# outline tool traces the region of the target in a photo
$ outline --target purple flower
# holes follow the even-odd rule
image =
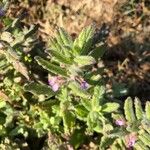
[[[135,133],[130,133],[132,134],[127,135],[125,138],[127,146],[127,148],[129,148],[133,147],[137,139],[137,137]]]
[[[81,83],[81,87],[82,89],[86,89],[90,86],[89,85],[86,81],[82,81]]]
[[[5,15],[5,11],[1,6],[0,8],[0,17],[3,17]]]
[[[48,81],[49,84],[54,92],[58,91],[58,90],[60,86],[59,81],[59,79],[56,75],[55,77],[51,77]]]
[[[125,120],[123,119],[119,119],[115,121],[115,124],[119,126],[124,126],[125,124]]]

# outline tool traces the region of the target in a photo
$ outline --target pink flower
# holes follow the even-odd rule
[[[48,81],[48,82],[54,92],[58,91],[58,90],[60,86],[60,81],[59,83],[60,78],[56,76],[52,77],[51,76],[49,80]]]
[[[123,119],[119,119],[115,121],[115,124],[119,126],[124,126],[125,124],[125,120]]]
[[[127,148],[129,148],[133,147],[137,139],[137,135],[134,133],[130,133],[132,134],[127,135],[125,138]]]

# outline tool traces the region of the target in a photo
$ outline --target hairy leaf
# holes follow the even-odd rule
[[[59,35],[61,38],[64,44],[64,45],[68,45],[68,46],[72,47],[73,42],[71,38],[67,32],[62,28],[59,28],[58,31]]]
[[[94,58],[90,56],[76,56],[78,57],[74,58],[74,60],[78,65],[82,67],[82,66],[91,65],[95,63],[96,62]]]
[[[13,61],[12,63],[17,72],[19,72],[29,80],[30,79],[29,76],[28,69],[27,68],[22,62],[18,61]]]
[[[81,102],[84,107],[89,111],[93,110],[92,109],[91,103],[89,99],[81,99]]]
[[[129,96],[125,101],[124,108],[125,116],[128,122],[133,123],[135,120],[135,116],[133,108],[133,103],[131,98]]]
[[[118,110],[119,106],[119,104],[117,103],[112,103],[114,102],[110,103],[107,103],[102,106],[102,111],[105,112],[110,113]]]
[[[8,50],[5,51],[5,54],[7,59],[13,66],[16,71],[19,72],[29,80],[29,73],[27,68],[24,63],[20,61],[20,58],[16,52],[8,45],[6,46],[8,46]]]
[[[79,96],[86,99],[87,97],[88,99],[90,95],[85,91],[81,89],[80,85],[78,83],[74,82],[70,82],[68,86],[69,86],[69,87],[75,95]]]
[[[75,111],[78,119],[79,118],[81,120],[85,121],[89,112],[88,111],[83,105],[78,105],[75,107]]]
[[[147,120],[148,118],[150,121],[150,102],[148,101],[147,100],[145,108]]]
[[[110,145],[112,145],[115,139],[116,138],[112,138],[104,136],[101,138],[100,146],[101,150],[106,150],[107,147],[108,149]]]
[[[135,143],[134,148],[137,150],[148,150],[150,149],[146,146],[144,144],[142,141],[139,141]]]
[[[45,60],[42,58],[38,56],[36,56],[35,59],[39,65],[40,65],[45,69],[52,73],[59,75],[65,76],[66,77],[67,76],[67,72],[63,69],[60,67],[53,64],[46,60]]]
[[[134,101],[135,109],[135,113],[138,120],[143,118],[143,112],[141,103],[139,99],[137,98],[136,97]]]
[[[90,26],[86,28],[82,30],[82,31],[79,35],[74,42],[73,47],[74,53],[78,55],[79,54],[84,54],[82,55],[86,54],[87,50],[88,51],[92,44],[92,37],[94,33],[94,31],[92,27],[93,26]]]
[[[49,51],[53,56],[54,57],[55,57],[59,63],[70,64],[72,64],[72,62],[70,58],[66,57],[64,57],[66,56],[62,54],[62,53],[55,50],[51,50]]]
[[[48,99],[49,98],[51,97],[54,96],[54,92],[52,90],[48,85],[36,83],[35,82],[31,82],[33,83],[30,83],[24,86],[24,90],[30,92],[35,95],[37,96],[42,95],[46,95]]]
[[[146,133],[141,133],[143,134],[139,135],[139,139],[147,146],[150,146],[150,134]]]
[[[105,89],[102,85],[101,87],[99,86],[95,86],[94,90],[94,94],[91,101],[92,101],[92,109],[95,110],[99,110],[100,108],[101,103],[102,105],[103,94],[105,93]]]
[[[66,132],[67,132],[73,129],[75,122],[75,114],[74,116],[73,112],[69,111],[66,111],[63,115],[63,120],[65,131]]]

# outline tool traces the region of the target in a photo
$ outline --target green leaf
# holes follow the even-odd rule
[[[24,65],[25,64],[19,61],[15,61],[15,60],[12,62],[13,66],[17,72],[19,72],[25,77],[29,80],[30,78],[29,77],[29,73],[27,67]]]
[[[70,111],[66,111],[63,115],[63,122],[65,130],[66,134],[67,133],[72,129],[73,129],[73,128],[75,124],[75,117],[74,113]]]
[[[147,120],[148,118],[150,121],[150,102],[148,101],[147,100],[145,108]]]
[[[106,47],[104,46],[101,46],[97,47],[92,51],[90,55],[93,57],[97,60],[103,56],[106,50]]]
[[[62,53],[55,50],[51,50],[49,51],[53,56],[54,57],[55,57],[59,63],[70,64],[72,64],[72,62],[70,58],[66,57],[64,57],[66,56],[62,54]]]
[[[92,44],[92,39],[94,32],[94,28],[93,30],[92,26],[90,26],[86,28],[82,30],[82,31],[76,39],[73,44],[73,48],[74,54],[78,55],[81,54],[87,54],[87,53],[90,48]]]
[[[13,37],[11,33],[6,31],[4,32],[2,32],[1,37],[2,40],[7,42],[10,43],[13,41]]]
[[[125,116],[128,122],[132,123],[136,120],[133,108],[133,103],[131,98],[129,96],[125,101],[124,108]]]
[[[137,98],[136,97],[134,101],[135,109],[135,113],[138,120],[142,119],[143,117],[143,111],[141,103],[139,99]]]
[[[76,95],[77,96],[79,96],[86,99],[87,98],[91,97],[90,96],[87,92],[81,89],[80,85],[76,82],[70,82],[68,86],[72,91],[72,93]]]
[[[45,60],[42,58],[38,56],[36,56],[35,59],[39,65],[43,67],[45,69],[52,73],[59,75],[61,75],[65,77],[67,76],[67,74],[66,70],[65,70],[60,67],[50,63],[49,61]]]
[[[38,27],[38,25],[30,25],[30,28],[26,30],[25,35],[24,39],[25,38],[26,39],[30,37],[37,31]]]
[[[87,118],[87,122],[88,128],[93,131],[95,130],[93,129],[97,129],[97,131],[101,132],[102,130],[101,131],[102,127],[102,124],[99,119],[100,115],[99,117],[99,113],[95,111],[91,111],[88,116]],[[99,126],[98,128],[96,127]]]
[[[92,109],[95,110],[99,110],[100,108],[101,103],[102,105],[103,95],[105,92],[105,88],[102,86],[95,86],[94,89],[94,94],[91,101],[92,101]]]
[[[103,131],[103,127],[101,123],[100,122],[99,120],[96,125],[96,126],[92,129],[98,133],[102,133]]]
[[[72,77],[73,75],[74,77],[79,75],[82,74],[82,69],[76,65],[72,64],[74,65],[69,66],[68,69],[68,70]]]
[[[5,107],[7,105],[6,102],[0,99],[0,109]]]
[[[79,104],[80,105],[75,106],[75,111],[78,119],[79,118],[81,120],[86,121],[87,116],[89,112],[88,113],[87,108],[86,110],[84,106]]]
[[[4,51],[4,55],[5,54],[7,59],[9,63],[11,63],[16,71],[19,72],[29,80],[29,73],[27,68],[24,64],[24,63],[20,61],[20,57],[12,48],[6,41],[5,44],[8,49]]]
[[[137,150],[148,150],[150,149],[146,146],[144,144],[142,141],[139,141],[135,143],[134,148]]]
[[[89,111],[93,110],[92,109],[91,103],[89,99],[81,99],[81,104]]]
[[[50,38],[48,45],[50,48],[51,49],[56,51],[61,52],[62,48],[63,47],[59,44],[58,44],[56,39],[54,38]]]
[[[82,67],[85,66],[94,64],[96,62],[94,58],[90,56],[76,56],[78,57],[74,58],[74,60],[78,65]]]
[[[54,96],[54,92],[52,90],[48,85],[36,83],[35,82],[31,82],[33,83],[30,83],[24,86],[24,90],[30,92],[35,95],[37,96],[42,95],[48,96],[46,97],[49,98],[53,96]]]
[[[86,138],[86,136],[84,132],[86,132],[82,129],[76,129],[72,135],[70,140],[71,146],[72,144],[74,148],[77,149],[78,149],[81,144],[83,144]]]
[[[102,106],[102,112],[105,112],[110,113],[118,110],[119,106],[119,104],[117,103],[112,103],[114,102],[110,103],[107,103]]]
[[[96,123],[98,120],[99,116],[98,112],[94,111],[91,111],[89,115],[91,120],[91,122]]]
[[[150,146],[150,134],[146,133],[141,133],[143,134],[139,135],[139,139],[147,146]]]
[[[68,45],[68,46],[72,47],[73,42],[71,38],[67,32],[62,28],[59,28],[58,31],[59,37],[60,35],[62,42],[63,40],[64,45]]]
[[[112,138],[105,136],[104,135],[101,139],[100,144],[100,149],[103,150],[107,150],[105,149],[109,148],[110,145],[112,145],[115,139],[116,138]]]

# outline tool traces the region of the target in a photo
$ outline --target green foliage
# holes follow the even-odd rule
[[[112,116],[115,120],[119,120],[125,123],[121,124],[117,127],[112,130],[110,134],[102,138],[107,138],[105,139],[112,142],[108,144],[104,144],[103,139],[101,142],[100,147],[105,149],[106,148],[110,146],[108,145],[113,145],[109,147],[114,147],[115,144],[120,145],[120,149],[129,148],[129,147],[133,147],[136,149],[142,149],[146,150],[150,148],[149,145],[150,134],[149,129],[150,121],[146,114],[146,112],[148,105],[149,102],[148,101],[145,107],[145,112],[142,108],[142,106],[140,100],[137,98],[136,97],[134,101],[134,105],[133,107],[133,102],[131,98],[130,97],[126,99],[124,105],[124,109],[125,117],[118,115],[114,114],[116,115]],[[122,146],[118,140],[118,139],[122,141],[120,142],[124,144]],[[130,144],[128,143],[132,142],[135,144]]]
[[[131,98],[130,97],[126,99],[124,107],[125,112],[125,116],[127,120],[129,123],[133,123],[135,120],[135,116],[133,108],[133,103]]]
[[[67,74],[65,70],[60,67],[56,65],[52,64],[49,62],[38,56],[36,56],[35,59],[38,63],[40,65],[45,69],[52,73],[56,74],[57,75],[67,76]]]
[[[86,27],[74,41],[63,28],[59,28],[56,37],[51,37],[47,45],[45,52],[36,47],[35,43],[36,39],[34,35],[37,26],[31,26],[28,28],[25,26],[20,26],[20,19],[13,20],[4,16],[1,19],[5,27],[0,33],[0,71],[1,75],[0,80],[0,149],[36,149],[44,141],[43,149],[67,149],[68,147],[78,149],[84,145],[88,144],[92,141],[96,146],[103,150],[111,149],[114,150],[123,150],[130,148],[145,150],[150,149],[150,101],[146,102],[145,109],[138,98],[133,101],[129,96],[124,103],[124,109],[117,101],[109,99],[107,87],[106,89],[102,73],[104,68],[95,68],[95,64],[99,62],[105,51],[104,45],[93,45],[94,34],[94,30],[92,26]],[[125,90],[124,86],[118,85],[112,93],[119,98],[121,91]]]
[[[44,100],[50,98],[55,95],[53,91],[51,90],[49,86],[44,84],[40,84],[32,82],[33,83],[28,84],[24,86],[24,90],[30,92],[34,95],[40,98],[40,97],[44,96],[43,97]]]

